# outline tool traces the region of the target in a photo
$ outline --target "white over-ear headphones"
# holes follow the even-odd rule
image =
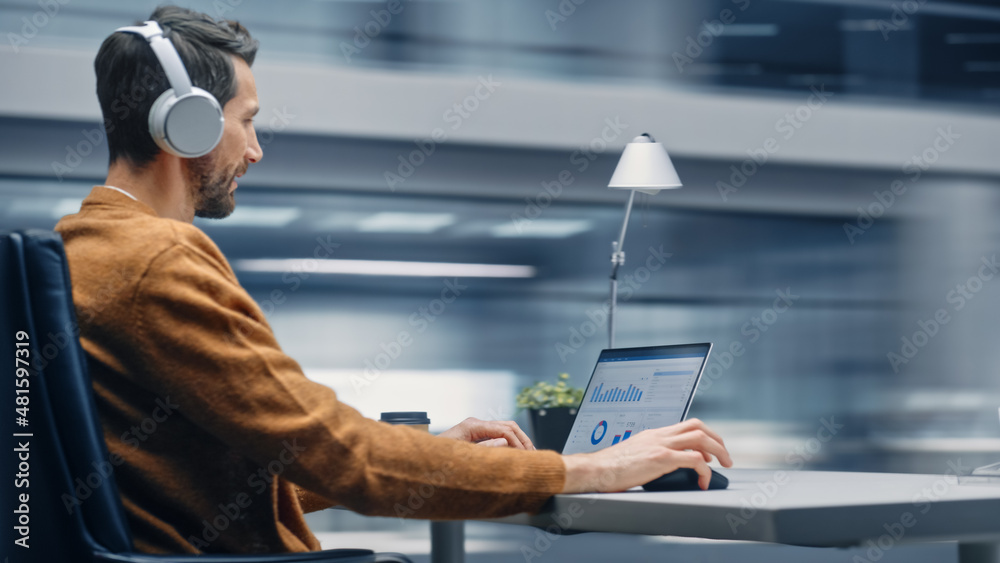
[[[136,33],[146,39],[164,70],[171,87],[156,99],[150,110],[148,122],[150,133],[158,146],[166,152],[185,158],[195,158],[209,153],[221,141],[224,125],[224,118],[221,106],[209,92],[193,86],[181,59],[171,41],[163,36],[163,32],[157,21],[146,21],[143,26],[120,27],[117,32]]]

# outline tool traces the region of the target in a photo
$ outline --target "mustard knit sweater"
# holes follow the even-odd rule
[[[560,457],[552,452],[486,448],[368,419],[339,401],[331,389],[306,379],[299,365],[282,352],[260,308],[241,286],[223,254],[203,232],[189,223],[158,217],[152,208],[117,191],[97,186],[83,202],[80,212],[63,218],[55,229],[64,237],[80,331],[112,466],[138,551],[174,553],[220,552],[249,553],[318,550],[320,545],[303,520],[303,512],[338,504],[363,514],[435,519],[494,517],[539,509],[545,500],[562,489],[566,473]]]

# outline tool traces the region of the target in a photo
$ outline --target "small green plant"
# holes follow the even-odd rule
[[[584,389],[571,387],[568,383],[569,373],[560,373],[557,383],[553,385],[543,381],[536,382],[533,386],[523,388],[516,397],[516,401],[518,409],[540,409],[560,407],[578,407],[582,401]]]

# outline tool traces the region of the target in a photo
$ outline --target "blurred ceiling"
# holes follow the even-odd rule
[[[225,2],[181,2],[214,15],[237,18],[250,27],[262,46],[255,69],[262,110],[257,123],[265,144],[280,133],[318,137],[313,153],[338,143],[355,153],[368,148],[369,173],[362,183],[388,187],[383,172],[396,171],[398,161],[440,131],[441,144],[503,159],[516,151],[532,162],[531,151],[546,151],[565,163],[580,147],[614,154],[633,136],[650,131],[675,156],[724,164],[706,175],[712,187],[771,137],[781,145],[768,162],[796,165],[892,170],[929,148],[943,128],[961,134],[960,147],[938,155],[933,171],[1000,176],[994,148],[998,127],[997,8],[982,4],[927,2],[819,2],[764,0],[573,2],[569,0],[489,2],[422,1],[401,3],[393,15],[384,2],[298,1],[278,4],[253,0]],[[51,19],[26,0],[0,3],[0,33],[31,38],[0,45],[0,67],[9,81],[0,98],[0,116],[95,123],[100,117],[94,93],[93,54],[110,29],[147,15],[156,3],[101,0],[63,6]],[[406,187],[413,188],[449,159],[436,153]],[[30,30],[34,18],[46,25]]]
[[[276,3],[255,0],[206,2],[197,0],[176,2],[218,16],[241,20],[262,43],[261,61],[316,62],[331,65],[376,66],[415,70],[495,71],[576,80],[621,80],[668,84],[793,91],[817,82],[843,94],[978,104],[991,111],[1000,97],[1000,7],[991,0],[652,0],[580,1],[560,0],[512,0],[503,2],[443,0],[404,2],[391,14],[385,1],[312,0]],[[61,5],[51,22],[23,43],[33,46],[95,46],[116,26],[146,16],[159,1],[123,2],[92,0],[84,4]],[[40,9],[36,1],[0,1],[0,32],[23,33],[22,18],[30,18]]]

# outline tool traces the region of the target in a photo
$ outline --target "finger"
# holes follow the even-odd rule
[[[667,436],[673,436],[683,434],[690,431],[700,429],[704,429],[708,432],[707,428],[701,420],[697,419],[688,419],[669,426],[659,428],[654,430]]]
[[[527,449],[525,445],[521,441],[518,437],[513,430],[506,426],[503,426],[504,430],[503,435],[509,446],[518,449]]]
[[[509,429],[514,435],[516,439],[524,449],[534,449],[531,441],[523,430],[513,421],[501,421],[501,423]]]
[[[695,450],[702,454],[710,454],[715,456],[723,466],[730,467],[732,462],[728,452],[723,445],[718,442],[708,434],[700,430],[692,430],[692,431],[673,437],[667,441],[670,448],[680,450]],[[710,457],[707,461],[711,461]]]
[[[497,439],[502,437],[506,442],[508,429],[503,425],[496,421],[485,421],[473,418],[469,418],[462,422],[466,425],[466,430],[468,434],[468,440],[477,443],[487,440]]]
[[[693,468],[699,473],[699,487],[703,490],[708,490],[710,486],[712,476],[712,472],[709,466],[705,462],[700,462]]]
[[[707,433],[714,439],[720,443],[724,445],[724,441],[720,435],[719,435],[705,424],[704,422],[696,418],[686,420],[688,421],[684,421],[689,424],[688,428],[693,429],[697,428]]]
[[[505,441],[505,445],[509,446],[516,449],[525,449],[525,447],[510,428],[506,425],[498,422],[495,422],[483,427],[482,439],[501,440]]]
[[[695,430],[675,438],[671,447],[675,447],[678,449],[689,449],[694,450],[700,453],[706,462],[711,462],[713,455],[723,465],[727,467],[731,466],[731,460],[725,447],[706,434],[698,430]]]
[[[680,467],[685,467],[693,469],[698,473],[699,477],[698,481],[699,487],[703,490],[707,490],[710,484],[712,473],[710,468],[697,452],[684,452],[681,461]]]
[[[502,423],[509,425],[509,427],[514,433],[525,449],[530,450],[534,450],[535,448],[527,434],[513,421],[505,421]]]
[[[508,445],[508,441],[504,438],[496,438],[494,439],[488,439],[477,443],[477,445],[488,447],[504,447]]]
[[[703,445],[703,448],[698,448],[704,453],[709,453],[715,456],[724,467],[732,467],[732,461],[729,453],[724,444],[718,441],[712,433],[707,432],[703,429],[698,429],[691,432],[697,441]],[[710,457],[705,461],[712,461]]]

